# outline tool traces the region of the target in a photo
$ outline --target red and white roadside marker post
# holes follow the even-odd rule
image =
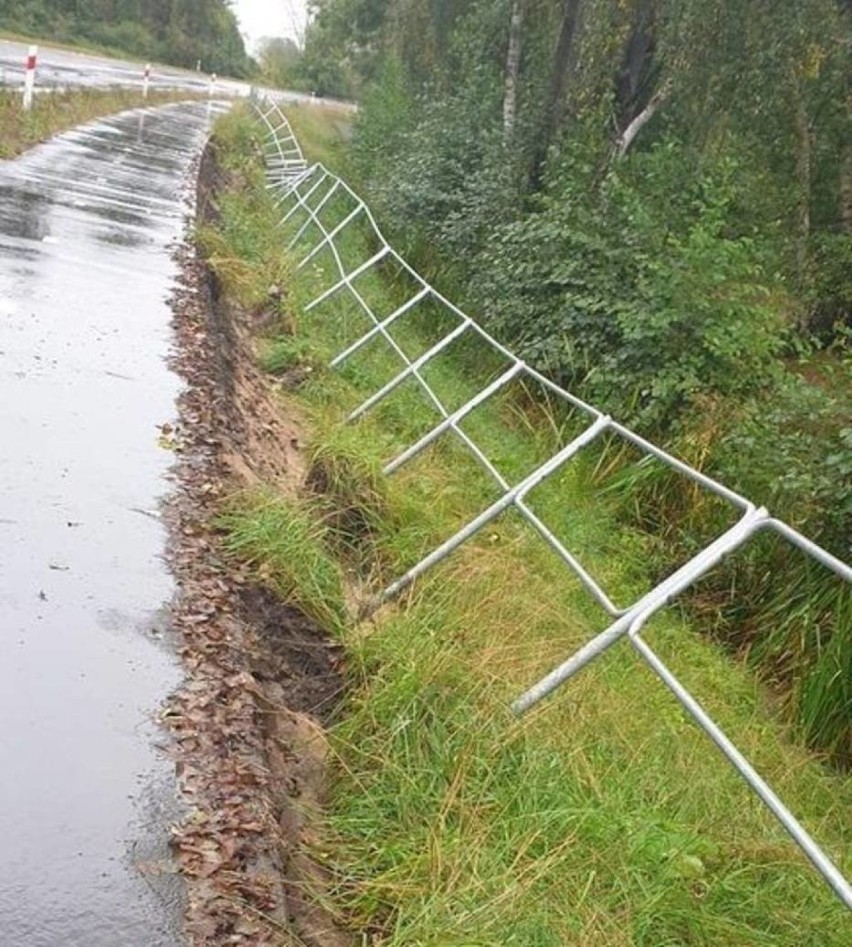
[[[22,105],[24,111],[28,111],[32,108],[34,93],[35,74],[36,68],[38,47],[35,44],[29,47],[26,63],[26,67],[23,90],[23,100]]]
[[[143,79],[142,94],[144,99],[148,99],[148,94],[150,78],[151,64],[147,63],[144,68]]]

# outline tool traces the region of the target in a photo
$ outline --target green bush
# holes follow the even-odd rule
[[[731,209],[737,197],[735,162],[722,159],[695,180],[686,171],[687,157],[675,142],[659,146],[612,173],[595,189],[593,164],[578,147],[563,163],[561,178],[539,212],[501,228],[476,264],[472,287],[488,325],[530,361],[623,420],[656,432],[671,427],[703,394],[744,395],[767,383],[781,340],[779,318],[768,303],[769,291],[751,239],[732,230]]]
[[[460,261],[459,275],[464,275],[468,259],[489,239],[496,223],[510,219],[517,205],[519,157],[505,150],[498,118],[499,110],[486,78],[438,100],[405,106],[405,88],[398,69],[391,64],[384,70],[388,82],[375,89],[357,126],[354,153],[354,167],[382,218],[393,222],[393,238],[400,248],[416,256],[421,267],[440,266],[446,287],[448,261]]]

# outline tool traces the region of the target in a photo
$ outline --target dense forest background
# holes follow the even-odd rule
[[[200,60],[202,70],[237,77],[249,76],[254,65],[247,55],[235,15],[226,0],[3,0],[0,28],[40,37],[69,42],[83,40],[152,60],[194,69]]]
[[[400,247],[524,358],[594,403],[771,509],[846,560],[852,535],[852,99],[850,95],[850,2],[830,0],[315,0],[299,69],[309,84],[325,93],[360,97],[352,173]],[[768,678],[787,686],[810,740],[852,760],[852,611],[848,595],[787,551],[766,547],[702,591],[702,606],[720,640],[755,659]],[[637,518],[647,526],[676,521],[689,505],[682,485],[643,473],[629,484]],[[660,545],[660,572],[689,549],[670,535]],[[730,606],[734,586],[750,606]]]

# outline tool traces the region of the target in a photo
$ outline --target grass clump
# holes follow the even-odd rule
[[[344,623],[343,585],[340,567],[328,555],[325,544],[326,529],[321,519],[308,503],[300,504],[266,492],[241,494],[233,498],[218,522],[226,534],[225,545],[227,550],[253,566],[260,580],[287,601],[328,629],[340,632]]]
[[[314,359],[313,354],[309,346],[299,337],[288,336],[284,335],[263,341],[258,353],[258,361],[262,370],[273,375],[286,375],[292,372],[299,372],[304,379],[313,372],[323,369],[322,364]]]
[[[529,716],[517,721],[506,712],[511,698],[600,630],[607,620],[552,553],[512,514],[505,515],[425,576],[400,602],[381,611],[374,625],[339,624],[353,673],[346,716],[331,732],[335,766],[327,832],[318,849],[336,883],[336,897],[345,920],[374,944],[497,947],[735,945],[839,947],[848,940],[848,914],[771,816],[624,641]],[[313,428],[313,462],[323,470],[324,501],[298,505],[299,514],[316,516],[313,551],[298,567],[300,588],[311,584],[304,572],[334,565],[371,591],[400,574],[491,502],[497,491],[454,440],[442,439],[387,480],[380,468],[438,421],[436,413],[408,382],[356,425],[346,424],[347,413],[399,371],[400,361],[387,345],[373,344],[333,371],[318,372],[286,398],[296,401]],[[647,640],[727,732],[838,864],[848,872],[852,785],[794,742],[774,712],[773,698],[748,670],[694,630],[686,612],[673,606],[648,625]],[[613,447],[585,452],[529,498],[535,509],[558,532],[618,601],[631,601],[654,580],[647,542],[632,526],[619,523],[618,491],[606,487],[620,472]],[[495,457],[503,476],[515,482],[575,431],[576,419],[551,413],[537,421],[525,391],[509,390],[467,419],[465,429]],[[299,316],[293,338],[303,357],[324,362],[370,327],[342,293],[306,313],[303,307],[336,277],[319,259],[299,272],[289,291]],[[442,356],[429,366],[429,381],[453,407],[470,397],[477,355],[466,350]],[[382,566],[351,574],[352,549],[329,535],[329,506],[367,518],[371,553]],[[394,341],[412,357],[429,346],[434,327],[429,314],[394,324]],[[382,314],[400,305],[396,284],[371,271],[357,285]],[[270,525],[260,549],[269,550],[290,527],[288,520]],[[222,213],[242,213],[254,197],[235,194]],[[367,252],[353,232],[341,246],[354,259]],[[268,560],[252,542],[247,553],[260,569]],[[298,550],[288,545],[284,563]]]
[[[365,448],[362,437],[354,429],[334,426],[315,435],[309,448],[309,469],[306,482],[327,511],[325,519],[331,536],[337,543],[340,553],[360,554],[359,559],[375,557],[375,538],[384,532],[393,532],[394,524],[389,505],[387,483],[381,472],[381,461],[379,453]]]

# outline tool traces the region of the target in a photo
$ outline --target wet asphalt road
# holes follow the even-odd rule
[[[71,87],[104,88],[117,85],[142,89],[144,63],[116,59],[52,47],[39,44],[36,88]],[[156,64],[151,70],[150,89],[177,89],[199,93],[208,93],[210,82],[208,75]],[[23,83],[28,46],[19,42],[0,40],[0,85],[19,86]],[[248,95],[249,87],[246,83],[222,78],[216,82],[216,94]]]
[[[63,88],[86,88],[103,89],[116,86],[142,91],[144,64],[51,47],[40,43],[35,83],[36,93]],[[210,95],[211,81],[208,75],[154,63],[151,68],[150,85],[151,90],[177,89],[197,94]],[[28,45],[0,39],[0,87],[18,88],[23,84]],[[345,108],[355,108],[350,104],[331,99],[315,99],[303,93],[262,87],[255,87],[257,91],[274,99],[283,104],[325,104]],[[245,97],[249,95],[252,86],[243,81],[219,77],[213,87],[215,96]]]
[[[0,943],[5,947],[149,947],[179,943],[180,890],[160,868],[168,823],[176,814],[173,768],[154,747],[163,737],[152,718],[180,676],[169,646],[164,609],[175,590],[163,561],[164,531],[157,514],[172,456],[158,444],[158,425],[173,419],[178,381],[164,363],[171,344],[167,299],[176,270],[168,247],[182,232],[182,190],[191,161],[203,143],[208,127],[207,105],[193,104],[113,117],[61,136],[12,162],[0,162]]]
[[[92,54],[60,49],[39,43],[35,87],[37,92],[61,88],[87,88],[102,89],[117,86],[142,90],[144,63],[115,59]],[[210,95],[211,81],[209,75],[154,63],[152,67],[149,87],[153,90],[176,89],[198,94]],[[0,39],[0,86],[19,87],[23,84],[28,45]],[[341,103],[334,100],[315,100],[303,93],[260,87],[256,87],[259,92],[285,104],[315,103],[352,107],[346,103]],[[219,76],[213,88],[216,96],[244,97],[249,95],[252,86],[242,81]]]

